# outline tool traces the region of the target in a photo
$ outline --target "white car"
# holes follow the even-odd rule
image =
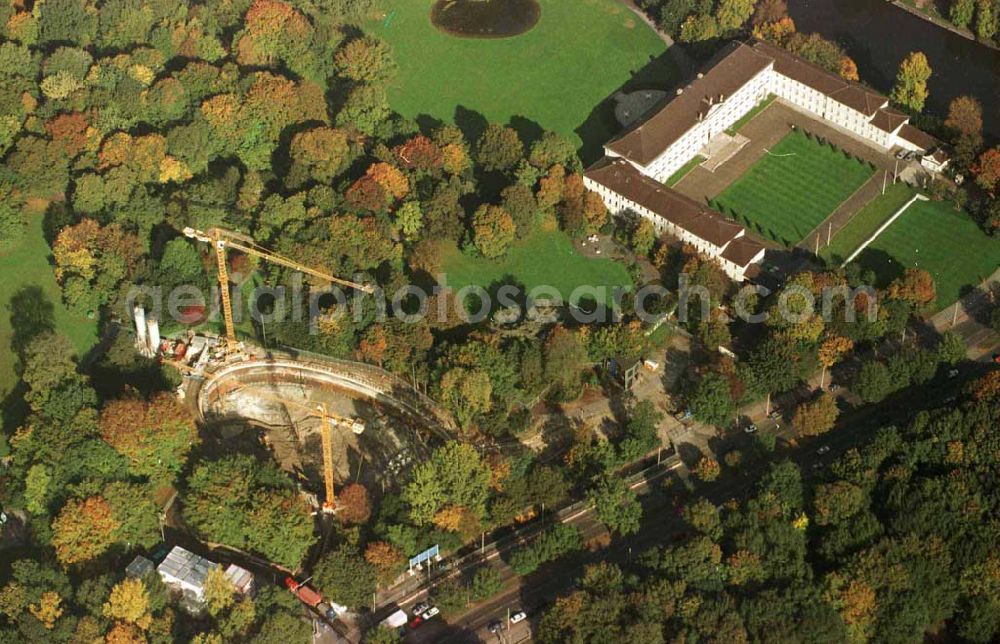
[[[959,369],[950,369],[947,374],[948,378],[953,378],[957,377],[959,373]]]
[[[425,612],[430,608],[430,604],[426,602],[420,602],[413,606],[412,613],[415,615],[421,615]]]
[[[516,624],[526,619],[526,614],[523,610],[519,610],[512,613],[510,617],[510,624]]]
[[[425,621],[437,616],[440,612],[439,608],[435,606],[432,606],[426,610],[421,616]]]
[[[823,455],[829,452],[831,447],[823,445],[815,452],[819,455]]]
[[[747,434],[751,434],[756,432],[758,428],[755,424],[751,423],[745,427],[743,431]]]

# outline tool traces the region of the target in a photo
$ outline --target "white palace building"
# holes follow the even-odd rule
[[[704,73],[636,125],[605,145],[605,157],[585,172],[585,185],[600,194],[612,214],[633,211],[651,220],[659,234],[668,233],[718,261],[728,276],[739,282],[752,275],[763,258],[765,246],[747,237],[743,227],[668,187],[663,183],[728,129],[772,94],[807,115],[841,128],[885,153],[898,148],[922,155],[921,164],[931,172],[940,172],[949,161],[936,140],[909,124],[908,116],[890,107],[887,98],[765,42],[732,43]]]

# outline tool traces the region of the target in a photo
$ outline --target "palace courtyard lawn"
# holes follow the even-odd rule
[[[713,200],[713,206],[758,234],[790,247],[802,240],[870,178],[874,171],[867,163],[848,156],[841,150],[797,130],[790,133],[771,149],[744,174]]]

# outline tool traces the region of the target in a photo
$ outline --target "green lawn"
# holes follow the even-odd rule
[[[672,187],[676,186],[680,181],[696,167],[705,161],[706,157],[700,155],[696,155],[686,163],[669,177],[666,182],[667,186]]]
[[[31,215],[29,227],[23,239],[12,249],[0,254],[0,304],[3,308],[0,312],[0,397],[5,396],[17,382],[16,367],[17,357],[11,345],[13,336],[12,316],[25,316],[35,319],[50,319],[55,329],[68,337],[76,349],[78,356],[82,356],[96,343],[96,321],[71,312],[62,305],[61,292],[48,260],[51,251],[43,236],[41,215]],[[11,301],[19,297],[17,305]]]
[[[811,139],[799,129],[788,134],[745,174],[732,184],[714,200],[714,206],[762,235],[790,247],[801,241],[874,174],[872,168],[867,164],[847,156],[840,150]]]
[[[669,89],[679,77],[661,39],[617,0],[540,0],[543,15],[531,31],[506,39],[471,39],[448,35],[436,29],[430,22],[431,0],[384,0],[386,19],[370,23],[369,30],[389,42],[400,69],[389,91],[392,107],[408,118],[426,115],[476,131],[477,113],[488,120],[516,125],[523,133],[536,129],[533,124],[557,132],[596,149],[620,129],[613,118],[613,101],[605,101],[630,80],[633,87]]]
[[[885,194],[879,196],[870,202],[849,221],[847,225],[833,237],[831,244],[821,249],[820,257],[832,264],[839,265],[851,255],[862,244],[873,235],[878,228],[913,197],[914,191],[907,184],[900,182],[888,187]]]
[[[611,259],[583,257],[575,248],[569,237],[561,231],[539,231],[513,245],[505,256],[496,261],[477,256],[453,248],[444,253],[443,270],[449,286],[457,290],[469,285],[477,285],[489,290],[491,286],[512,281],[521,284],[529,291],[540,285],[553,286],[567,301],[578,286],[596,286],[597,293],[583,293],[583,297],[592,297],[601,303],[608,302],[613,286],[632,286],[632,281],[623,264]]]
[[[854,261],[876,272],[882,287],[908,267],[927,269],[934,277],[937,288],[937,308],[942,309],[956,301],[966,287],[974,287],[1000,267],[1000,242],[984,234],[965,212],[956,212],[951,204],[944,202],[918,202],[911,206],[868,247]]]
[[[777,97],[773,94],[770,94],[746,114],[739,119],[729,128],[725,132],[731,136],[734,135],[748,123],[767,108]]]

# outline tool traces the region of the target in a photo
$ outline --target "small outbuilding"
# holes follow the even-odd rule
[[[186,598],[200,605],[204,600],[204,583],[209,571],[219,565],[197,555],[179,546],[175,546],[168,554],[162,563],[157,567],[157,571],[165,584],[170,588],[181,593]]]
[[[125,571],[126,577],[131,578],[142,579],[155,570],[155,564],[149,559],[141,555],[137,555],[127,567]]]
[[[225,572],[225,577],[231,581],[239,595],[247,597],[252,597],[255,593],[256,589],[253,575],[247,570],[234,564],[230,564]]]

